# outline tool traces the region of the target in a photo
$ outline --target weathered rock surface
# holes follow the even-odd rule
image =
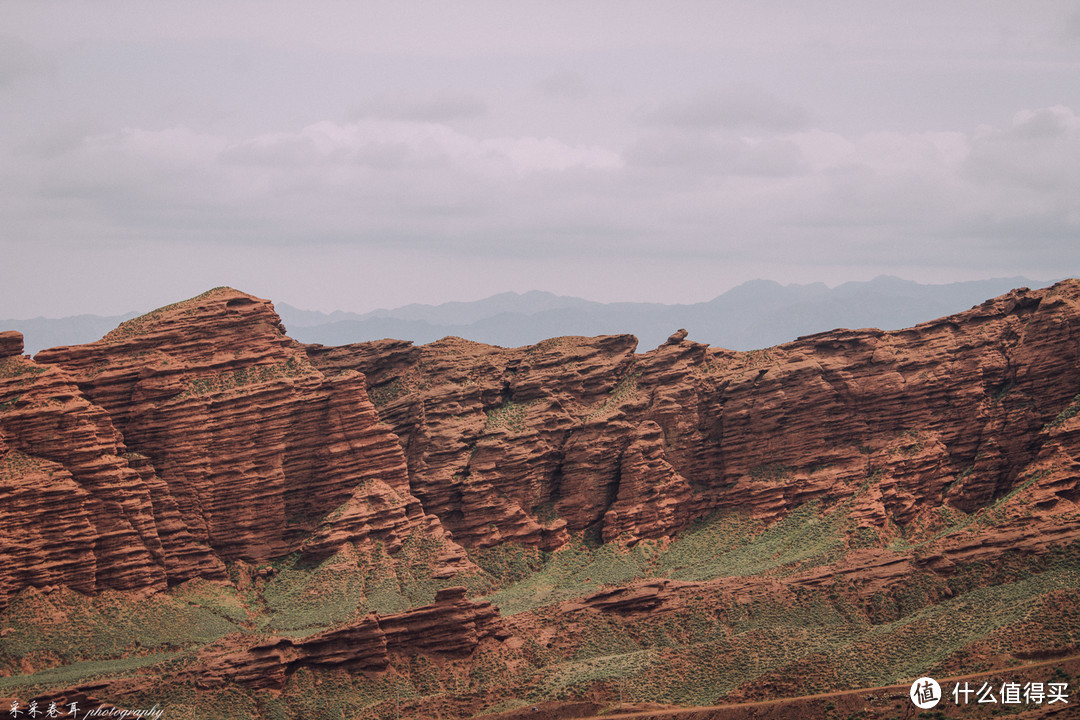
[[[741,602],[842,583],[863,600],[925,570],[947,576],[960,564],[990,561],[1008,552],[1039,553],[1080,538],[1080,282],[1068,281],[1042,291],[1019,290],[958,315],[899,331],[835,330],[752,353],[708,348],[679,331],[658,349],[638,354],[634,337],[562,338],[511,350],[450,338],[420,347],[392,340],[334,348],[300,345],[287,337],[270,303],[224,287],[131,321],[96,343],[22,356],[18,339],[4,337],[0,351],[0,609],[24,586],[66,585],[88,594],[110,588],[151,593],[195,577],[224,580],[226,562],[259,563],[297,551],[319,560],[349,543],[379,543],[392,554],[418,529],[436,541],[440,580],[472,567],[459,544],[485,547],[511,541],[553,550],[581,532],[591,540],[626,542],[668,538],[709,512],[726,509],[767,524],[812,501],[823,513],[844,506],[853,526],[879,538],[926,539],[918,552],[848,547],[840,560],[775,576],[723,578],[697,583],[647,580],[564,604],[563,611],[630,615],[676,608],[706,592]],[[467,655],[485,638],[506,636],[493,606],[468,601],[460,589],[440,592],[434,604],[400,614],[369,617],[301,639],[280,637],[205,656],[198,682],[278,687],[295,667],[325,665],[381,670],[398,651]]]
[[[239,651],[224,652],[216,650],[205,653],[192,673],[201,687],[214,687],[230,681],[261,688],[281,688],[290,673],[303,666],[344,667],[358,670],[381,671],[389,666],[391,653],[405,651],[438,654],[453,657],[467,657],[485,638],[504,639],[510,636],[496,610],[489,602],[473,602],[465,599],[466,587],[454,587],[439,591],[433,604],[397,614],[383,615],[372,613],[357,622],[300,639],[273,637]]]
[[[666,604],[682,604],[678,599],[678,591],[688,588],[693,592],[700,592],[703,585],[698,583],[674,582],[663,578],[638,582],[594,593],[577,601],[564,603],[563,608],[564,612],[592,611],[625,615],[640,613],[653,613]]]
[[[658,349],[636,355],[633,337],[559,338],[525,348],[503,349],[451,338],[417,348],[394,340],[332,348],[309,346],[308,357],[324,371],[355,369],[367,373],[381,418],[392,425],[406,454],[412,492],[465,544],[484,546],[511,540],[552,548],[565,541],[568,532],[591,531],[604,540],[665,537],[711,510],[729,508],[772,521],[809,500],[832,504],[866,486],[853,512],[866,527],[908,526],[944,504],[966,513],[986,507],[1018,486],[1050,437],[1040,429],[1065,410],[1080,390],[1080,281],[1067,281],[1042,291],[1018,290],[963,313],[899,331],[835,330],[760,351],[734,352],[693,343],[680,331]],[[1058,464],[1053,506],[1066,513],[1076,510],[1077,475],[1071,453],[1066,464]],[[1076,448],[1075,438],[1063,435],[1066,447]]]
[[[9,560],[0,571],[0,607],[23,586],[58,583],[89,591],[107,587],[156,591],[194,577],[224,579],[224,560],[259,562],[300,550],[316,556],[330,554],[346,542],[384,541],[393,552],[415,527],[423,527],[443,545],[444,578],[469,565],[463,551],[410,493],[404,458],[396,437],[379,420],[367,397],[363,375],[354,371],[323,373],[311,366],[302,348],[287,337],[270,303],[224,287],[127,322],[95,344],[44,350],[33,361],[16,355],[0,360],[0,447],[7,470],[0,481],[1,504],[17,531],[0,548]],[[64,536],[87,543],[64,544]]]
[[[0,333],[0,358],[5,358],[22,354],[24,346],[23,343],[23,336],[20,332],[14,331],[4,331]]]
[[[89,593],[107,588],[153,592],[165,589],[167,578],[178,582],[196,576],[222,578],[224,568],[208,547],[196,541],[188,532],[172,499],[160,492],[163,485],[140,456],[129,454],[106,412],[87,401],[69,375],[60,369],[38,364],[20,355],[0,360],[0,512],[5,528],[0,545],[0,608],[22,587],[61,584]]]
[[[553,550],[573,538],[630,544],[659,539],[619,553],[655,564],[621,587],[585,581],[592,594],[503,619],[490,603],[469,601],[464,587],[439,590],[433,604],[394,614],[355,614],[350,593],[343,616],[353,621],[305,637],[230,634],[168,679],[208,689],[238,684],[279,691],[300,667],[403,672],[415,652],[466,659],[479,649],[506,657],[512,683],[535,688],[537,663],[584,648],[573,633],[679,619],[703,611],[722,626],[738,606],[773,605],[836,597],[862,621],[883,622],[901,611],[893,600],[920,579],[923,604],[944,600],[1010,561],[1024,571],[1048,567],[1080,537],[1080,281],[1067,281],[1044,291],[1019,290],[957,315],[896,332],[839,329],[752,353],[708,348],[680,329],[660,348],[638,354],[634,337],[560,338],[508,350],[450,337],[420,348],[394,339],[337,348],[299,345],[288,338],[270,303],[224,287],[126,323],[100,342],[22,357],[21,337],[0,336],[0,610],[26,586],[65,585],[87,594],[113,589],[152,593],[195,577],[225,582],[228,561],[241,597],[260,597],[274,572],[303,574],[314,562],[252,567],[296,551],[316,562],[343,549],[352,571],[400,549],[424,582],[474,570],[459,542],[481,548],[511,541]],[[748,533],[757,533],[806,503],[793,542],[824,536],[826,544],[764,573],[742,564],[700,574],[660,562],[668,539],[711,511],[730,512]],[[140,694],[137,675],[120,680],[93,680],[57,697]],[[541,553],[517,549],[477,555],[516,574]],[[320,582],[277,588],[322,603],[326,580],[343,565],[319,566]],[[254,633],[266,604],[246,607],[245,633]],[[469,665],[438,659],[445,680]],[[650,576],[663,571],[694,582]]]

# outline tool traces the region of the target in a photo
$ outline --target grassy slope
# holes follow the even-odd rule
[[[614,543],[595,547],[580,538],[554,554],[507,545],[472,553],[483,572],[465,579],[473,596],[485,596],[501,608],[523,642],[517,649],[483,646],[471,659],[399,658],[393,671],[380,678],[301,669],[278,698],[234,688],[210,692],[152,682],[142,697],[150,704],[167,699],[171,717],[338,717],[391,717],[401,706],[452,709],[456,697],[494,708],[599,693],[627,700],[709,704],[755,681],[766,680],[806,692],[886,683],[935,670],[973,666],[984,656],[1014,647],[1019,635],[1036,636],[1043,648],[1065,648],[1080,643],[1080,627],[1062,613],[1080,600],[1080,554],[1074,550],[1050,555],[1035,564],[1023,560],[963,568],[947,582],[933,575],[916,576],[898,593],[859,600],[842,584],[744,603],[707,593],[676,612],[630,618],[582,613],[570,617],[554,612],[554,604],[637,578],[658,577],[687,580],[755,576],[782,578],[809,567],[832,563],[868,539],[854,527],[846,502],[826,511],[810,503],[770,527],[732,513],[702,520],[668,545],[645,541],[629,549]],[[62,589],[49,595],[26,590],[1,617],[0,668],[14,677],[0,678],[0,693],[16,696],[105,675],[121,676],[148,672],[151,678],[187,664],[199,648],[230,633],[304,635],[375,611],[394,612],[429,603],[439,587],[463,582],[429,580],[438,544],[418,534],[393,557],[377,545],[348,549],[316,565],[305,566],[294,557],[280,559],[270,580],[258,580],[244,591],[197,582],[145,601],[110,592],[92,600]],[[934,534],[965,531],[974,520],[958,516]],[[892,543],[899,555],[914,551],[918,542]]]

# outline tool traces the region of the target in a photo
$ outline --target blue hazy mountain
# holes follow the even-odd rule
[[[119,316],[78,315],[61,318],[48,318],[16,319],[0,320],[0,330],[16,330],[24,335],[25,353],[34,354],[45,348],[58,346],[89,343],[99,339],[123,322],[140,314],[134,312]]]
[[[845,283],[832,289],[821,283],[802,285],[756,280],[744,283],[710,301],[697,304],[601,303],[539,291],[499,294],[479,301],[424,305],[416,304],[390,310],[382,309],[363,314],[303,312],[283,303],[275,304],[291,336],[305,342],[335,345],[390,337],[424,344],[449,335],[506,347],[519,346],[562,335],[635,334],[639,339],[639,351],[657,347],[677,328],[687,328],[691,340],[741,350],[760,348],[792,340],[799,336],[840,327],[898,329],[964,310],[1017,287],[1043,287],[1051,283],[1018,277],[935,285],[922,284],[889,276],[881,276],[870,281]]]
[[[783,285],[769,280],[753,280],[738,286],[709,301],[695,304],[602,303],[540,291],[498,294],[473,302],[452,302],[435,305],[414,304],[360,314],[340,311],[331,313],[302,310],[278,301],[274,304],[291,336],[303,342],[336,345],[386,338],[409,340],[421,345],[450,335],[504,347],[520,346],[563,335],[636,334],[640,352],[658,346],[676,329],[687,328],[691,340],[739,350],[760,348],[792,340],[799,336],[841,327],[897,329],[961,311],[1017,287],[1043,287],[1052,283],[1017,277],[934,285],[922,284],[889,276],[881,276],[866,282],[850,282],[831,288],[821,283]],[[120,316],[81,315],[56,319],[44,318],[0,320],[0,330],[17,330],[25,334],[26,352],[33,354],[46,347],[93,342],[138,312]]]

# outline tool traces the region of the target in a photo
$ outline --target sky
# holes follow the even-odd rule
[[[505,291],[543,290],[600,301],[701,302],[752,278],[834,284],[888,274],[930,283],[1022,275],[1039,280],[1080,275],[1080,6],[1073,0],[914,2],[757,0],[753,2],[597,0],[586,2],[294,2],[221,0],[164,3],[61,0],[0,1],[0,318],[149,310],[223,284],[304,309],[350,311],[481,298]]]

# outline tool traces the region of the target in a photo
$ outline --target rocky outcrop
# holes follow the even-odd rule
[[[379,421],[366,395],[364,375],[354,371],[321,373],[309,363],[301,347],[287,337],[271,303],[224,287],[125,323],[96,344],[46,350],[35,359],[59,366],[78,378],[81,391],[110,414],[128,446],[146,456],[180,508],[191,533],[223,558],[259,562],[304,548],[320,555],[346,542],[378,538],[396,548],[415,526],[433,524],[410,493],[403,456],[395,438]]]
[[[107,413],[86,400],[70,376],[59,368],[44,366],[19,355],[0,360],[0,508],[4,509],[5,528],[0,546],[0,608],[22,587],[62,584],[88,593],[108,588],[154,592],[164,589],[168,579],[178,582],[197,576],[221,579],[225,568],[210,550],[190,536],[171,498],[161,492],[163,484],[141,457],[127,452]]]
[[[459,545],[490,546],[511,540],[552,550],[581,532],[603,541],[667,537],[712,510],[733,509],[769,523],[812,499],[827,509],[849,499],[855,525],[887,531],[941,526],[935,510],[943,505],[965,515],[992,508],[1007,493],[1027,492],[1039,514],[1017,525],[1015,541],[1036,547],[1074,537],[1080,438],[1073,419],[1080,389],[1080,282],[1070,280],[1043,291],[1019,290],[968,311],[901,331],[835,330],[760,351],[734,352],[694,343],[680,330],[659,348],[638,355],[634,337],[560,338],[510,350],[452,338],[420,347],[392,340],[333,348],[300,345],[288,338],[269,302],[224,287],[125,323],[96,344],[47,350],[32,361],[14,352],[0,361],[0,450],[8,467],[2,488],[7,502],[28,508],[0,547],[12,568],[0,580],[0,591],[10,594],[30,582],[31,568],[49,581],[84,588],[155,589],[193,577],[222,577],[222,561],[260,562],[295,551],[322,558],[346,543],[382,542],[392,553],[417,528],[438,540],[442,579],[471,566]],[[996,544],[950,537],[940,567]],[[92,552],[64,553],[41,538],[61,532],[88,540]],[[43,516],[63,496],[65,512]]]
[[[22,354],[24,346],[23,343],[23,336],[20,332],[14,331],[2,331],[0,334],[0,359]]]
[[[688,588],[693,592],[699,592],[703,584],[697,583],[676,582],[664,579],[657,579],[637,582],[591,594],[578,601],[564,603],[562,609],[569,613],[587,611],[625,615],[657,612],[661,607],[680,607],[685,604],[678,596],[678,591]]]
[[[387,669],[393,652],[420,652],[456,657],[468,657],[486,637],[501,640],[510,637],[497,610],[488,602],[473,602],[465,599],[466,587],[453,587],[439,591],[433,604],[402,613],[382,616],[372,613],[356,622],[301,639],[273,637],[238,651],[211,650],[205,653],[194,670],[189,673],[200,687],[213,687],[232,682],[260,688],[282,688],[289,674],[300,667],[345,667],[357,670],[378,671]]]
[[[607,495],[616,488],[620,454],[629,441],[621,434],[631,426],[609,427],[607,406],[620,378],[633,365],[635,341],[631,335],[596,338],[560,338],[527,348],[508,350],[452,338],[411,350],[398,343],[363,344],[338,348],[309,347],[309,356],[317,367],[328,369],[380,367],[371,394],[382,419],[392,425],[405,451],[412,490],[428,511],[436,514],[459,542],[484,546],[511,540],[553,549],[568,540],[568,528],[578,530],[597,523],[609,503]],[[583,418],[590,420],[593,432],[587,438],[580,433]],[[386,364],[378,359],[385,352]]]
[[[128,321],[97,343],[45,350],[33,360],[15,354],[0,361],[0,450],[6,470],[0,480],[2,507],[19,509],[0,548],[6,560],[0,573],[0,604],[25,585],[64,584],[89,592],[106,587],[153,592],[194,577],[224,579],[224,560],[259,562],[300,550],[317,557],[330,554],[347,542],[383,541],[392,553],[414,529],[423,528],[441,547],[443,578],[471,566],[463,552],[410,492],[405,460],[396,437],[379,422],[360,373],[348,370],[323,373],[310,364],[302,347],[288,338],[270,303],[224,287]]]
[[[515,693],[548,685],[536,668],[563,653],[570,660],[608,628],[676,626],[695,612],[735,631],[734,614],[747,608],[822,602],[875,623],[1019,572],[1039,574],[1073,552],[1080,535],[1080,282],[1068,281],[1042,291],[1019,290],[958,315],[899,331],[837,330],[751,353],[708,348],[680,329],[658,348],[638,354],[634,337],[558,338],[524,348],[502,349],[450,337],[419,348],[394,339],[330,349],[290,341],[269,303],[224,287],[126,323],[96,344],[47,350],[31,361],[13,335],[0,338],[0,611],[23,587],[65,585],[88,594],[112,588],[150,594],[195,577],[224,581],[227,562],[247,611],[246,631],[218,641],[192,664],[172,664],[161,683],[281,690],[300,667],[407,672],[406,654],[430,653],[446,679],[463,672],[476,648],[503,653]],[[597,541],[631,545],[657,538],[634,549],[608,547],[613,570],[583,578],[591,594],[502,619],[490,603],[469,601],[464,587],[439,590],[433,604],[394,614],[353,614],[353,604],[410,576],[409,604],[462,571],[476,571],[458,542],[482,548],[510,541],[552,550],[574,540],[552,569]],[[302,613],[327,597],[343,602],[332,617],[353,620],[304,637],[256,634],[264,612]],[[500,593],[544,556],[532,549],[477,553],[491,572],[471,585]],[[712,531],[730,520],[762,558],[695,570]],[[713,510],[728,513],[690,537],[686,567],[666,541]],[[70,689],[88,696],[129,694],[116,683],[147,681],[134,676]],[[621,586],[594,584],[591,577],[636,577]],[[390,573],[377,566],[400,549],[403,562]],[[772,524],[800,506],[799,527]],[[307,556],[269,565],[265,561],[295,552]],[[339,567],[349,594],[334,593]],[[334,564],[317,562],[342,550]]]
[[[550,548],[564,541],[568,532],[590,531],[603,539],[661,537],[675,533],[691,519],[715,509],[734,508],[770,522],[811,499],[831,504],[865,487],[853,512],[865,526],[909,525],[942,503],[967,513],[983,508],[1014,489],[1046,440],[1039,430],[1065,409],[1080,388],[1080,282],[1067,281],[1042,291],[1018,290],[963,313],[899,331],[835,330],[760,351],[734,352],[691,342],[681,330],[658,349],[636,355],[633,337],[560,338],[524,348],[503,349],[451,338],[417,348],[393,340],[333,348],[309,346],[308,357],[326,371],[352,368],[368,372],[379,413],[401,439],[413,492],[463,543],[482,546],[512,540]],[[1060,477],[1063,501],[1076,489],[1076,474]]]

